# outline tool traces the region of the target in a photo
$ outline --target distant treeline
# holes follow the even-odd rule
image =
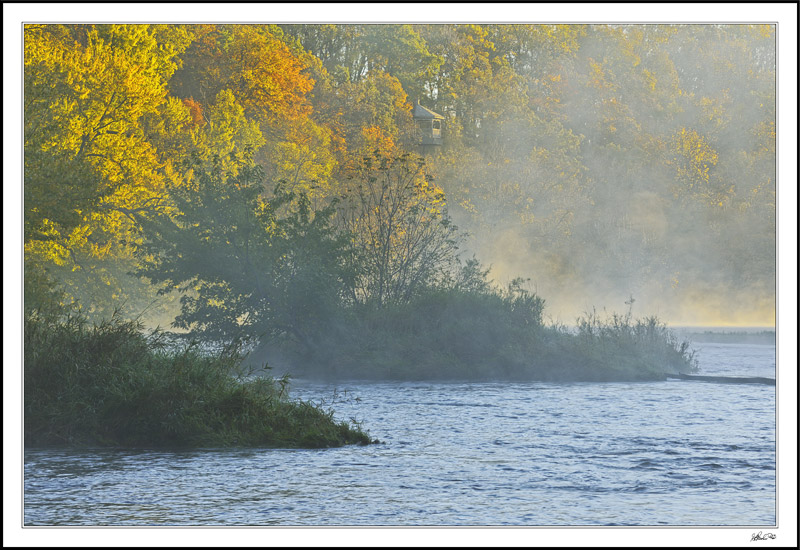
[[[723,343],[762,344],[770,344],[774,345],[776,342],[776,331],[767,330],[766,331],[752,332],[737,331],[723,332],[707,331],[686,333],[684,337],[692,342]]]

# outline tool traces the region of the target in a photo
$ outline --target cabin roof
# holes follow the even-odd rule
[[[444,120],[444,116],[434,112],[422,106],[416,101],[414,107],[412,114],[414,119],[425,119],[429,120],[440,119]]]

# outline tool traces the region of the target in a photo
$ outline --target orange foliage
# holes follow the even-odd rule
[[[190,97],[183,99],[183,102],[189,109],[192,120],[192,126],[201,126],[205,124],[202,105]]]
[[[198,97],[202,101],[209,101],[226,88],[233,92],[237,102],[242,105],[248,118],[255,118],[261,124],[272,125],[287,121],[292,122],[310,114],[312,110],[308,95],[316,82],[307,74],[308,66],[266,26],[242,25],[197,25],[192,27],[195,39],[182,59],[183,66],[171,84],[173,93],[186,97]]]
[[[314,87],[314,80],[305,74],[306,66],[300,59],[293,54],[286,44],[274,36],[267,30],[248,25],[242,26],[235,26],[234,38],[227,53],[232,64],[236,66],[235,77],[231,82],[234,93],[249,114],[261,119],[283,118],[293,120],[309,115],[313,109],[306,96]]]

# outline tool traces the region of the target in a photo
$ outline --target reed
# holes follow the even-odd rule
[[[614,313],[602,317],[594,310],[577,319],[577,326],[571,329],[561,326],[549,327],[544,339],[548,344],[541,360],[542,364],[550,366],[549,370],[558,374],[560,378],[587,381],[628,381],[665,379],[667,373],[690,373],[698,371],[698,365],[688,341],[680,341],[671,330],[655,316],[635,320],[629,313],[625,315]]]

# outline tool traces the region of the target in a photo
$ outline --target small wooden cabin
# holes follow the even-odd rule
[[[424,148],[428,146],[442,146],[442,131],[444,116],[434,112],[422,106],[416,100],[412,114],[416,128],[418,140],[418,144]]]

